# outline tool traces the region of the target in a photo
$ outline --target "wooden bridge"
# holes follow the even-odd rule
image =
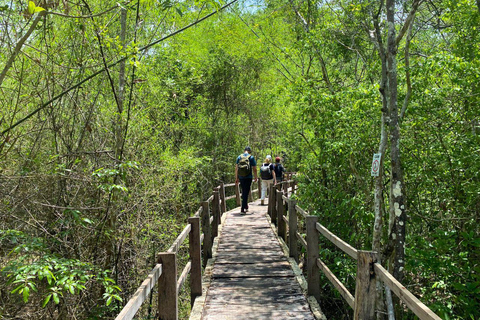
[[[377,279],[389,287],[419,319],[441,320],[379,264],[375,252],[357,250],[322,226],[317,216],[311,216],[301,208],[291,196],[296,190],[295,181],[290,179],[275,187],[269,190],[268,206],[260,206],[258,199],[255,203],[251,194],[249,212],[245,215],[240,215],[240,207],[227,211],[227,201],[233,199],[240,205],[240,190],[235,184],[222,184],[214,189],[212,196],[199,208],[168,251],[158,255],[158,263],[125,306],[115,320],[133,319],[157,282],[157,304],[156,319],[178,320],[178,294],[186,282],[188,274],[192,308],[190,320],[208,319],[212,320],[229,319],[326,319],[318,306],[317,300],[320,296],[320,272],[324,273],[354,311],[354,320],[376,320],[375,300]],[[319,236],[324,236],[344,252],[357,261],[355,297],[332,273],[319,256]],[[188,236],[189,260],[179,276],[177,270],[177,253]],[[306,279],[297,265],[300,255],[299,246],[303,247],[306,254]],[[226,196],[225,190],[234,187],[232,196]],[[260,184],[252,194],[259,194]]]

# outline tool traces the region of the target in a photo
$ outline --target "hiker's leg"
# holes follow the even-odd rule
[[[241,185],[242,189],[242,209],[247,209],[248,205],[248,198],[251,184],[253,179],[251,178],[244,178],[243,180],[243,184]]]
[[[267,181],[262,179],[261,184],[261,200],[264,200],[266,197],[268,183]]]

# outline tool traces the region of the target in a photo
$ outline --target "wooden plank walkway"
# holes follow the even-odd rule
[[[306,299],[288,261],[283,252],[266,216],[267,206],[260,206],[258,200],[254,203],[249,203],[250,209],[246,215],[240,215],[240,208],[227,212],[219,240],[217,251],[214,255],[215,260],[211,277],[210,285],[207,292],[201,318],[210,320],[243,319],[300,319],[311,320],[315,319],[310,309]]]

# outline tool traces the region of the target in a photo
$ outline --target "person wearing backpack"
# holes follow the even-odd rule
[[[270,155],[267,155],[265,161],[260,168],[260,172],[262,181],[261,186],[262,184],[261,201],[261,205],[264,205],[264,201],[266,196],[267,191],[267,187],[269,189],[271,184],[276,184],[276,177],[273,164],[271,162],[272,159]]]
[[[244,150],[244,153],[238,156],[236,162],[235,177],[236,185],[240,184],[242,192],[241,214],[245,214],[248,209],[248,198],[254,174],[254,182],[257,182],[257,177],[256,162],[254,158],[251,154],[251,148],[247,146]]]
[[[280,157],[276,157],[275,160],[274,170],[276,175],[276,179],[277,183],[279,183],[283,181],[283,175],[285,171],[285,169],[281,163],[280,164],[281,159]]]

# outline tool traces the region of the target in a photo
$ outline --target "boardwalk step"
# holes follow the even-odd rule
[[[286,261],[279,261],[275,262],[266,263],[244,264],[216,264],[212,274],[213,278],[224,278],[243,277],[241,278],[250,277],[294,277],[294,274],[288,262]]]

